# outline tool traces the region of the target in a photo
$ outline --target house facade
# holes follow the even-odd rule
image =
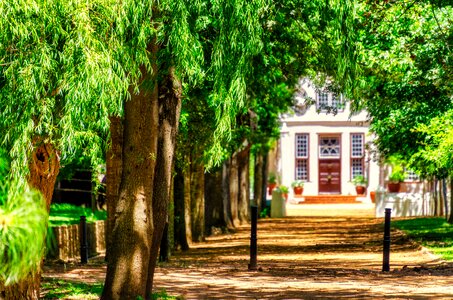
[[[369,125],[366,112],[351,114],[349,103],[340,95],[323,88],[317,88],[309,80],[300,80],[299,92],[296,97],[297,103],[292,114],[286,114],[281,117],[281,134],[278,146],[277,155],[279,157],[273,167],[275,172],[280,176],[280,183],[289,187],[294,180],[304,180],[304,190],[303,195],[356,195],[355,187],[351,182],[353,178],[360,175],[365,177],[368,182],[367,186],[373,189],[379,185],[380,179],[380,169],[377,163],[373,160],[369,149],[371,144],[372,138],[368,131]],[[308,106],[304,104],[307,98],[312,99],[314,103]]]

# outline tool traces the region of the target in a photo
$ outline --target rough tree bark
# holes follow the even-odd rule
[[[229,178],[230,210],[233,226],[236,227],[239,225],[238,210],[239,186],[238,162],[238,153],[236,152],[232,154],[230,159]]]
[[[46,203],[46,207],[48,212],[50,211],[50,207],[54,187],[60,168],[60,160],[58,152],[53,145],[43,142],[38,142],[31,158],[29,166],[29,175],[28,182],[30,186],[40,191],[44,198]],[[36,272],[30,274],[17,283],[5,286],[0,282],[0,299],[16,300],[32,300],[39,299],[40,283],[40,270],[36,270]]]
[[[192,242],[192,226],[191,215],[192,217],[191,208],[191,184],[190,167],[187,167],[183,174],[184,174],[184,217],[185,239],[186,239],[189,249]],[[187,158],[189,161],[191,160]]]
[[[239,186],[238,209],[238,217],[241,225],[244,224],[248,224],[250,219],[250,203],[249,164],[249,147],[239,152],[237,157],[238,163]]]
[[[450,216],[448,218],[448,223],[453,224],[453,177],[450,177]]]
[[[263,187],[263,157],[261,154],[257,153],[255,156],[254,175],[254,203],[258,206],[258,210],[259,212],[263,209],[262,205],[263,191],[262,185]]]
[[[157,152],[158,102],[158,88],[156,80],[146,76],[146,71],[143,70],[144,78],[153,85],[152,91],[141,89],[139,94],[132,94],[130,100],[125,103],[123,127],[122,172],[118,202],[114,203],[112,209],[114,213],[111,225],[111,239],[105,285],[101,299],[110,300],[145,298],[149,268],[151,248],[153,234],[152,189]],[[157,74],[157,68],[155,67],[153,74]],[[157,49],[153,49],[153,54],[157,53]]]
[[[190,174],[191,180],[191,208],[192,216],[191,214],[192,228],[192,240],[198,242],[204,241],[205,225],[205,213],[204,184],[204,168],[203,164],[196,159],[192,159],[190,168],[191,170]]]
[[[225,161],[223,165],[222,172],[222,192],[223,210],[223,214],[225,223],[228,229],[233,229],[234,227],[231,214],[230,196],[229,169],[229,161]]]
[[[113,116],[109,118],[110,122],[110,146],[106,155],[106,192],[107,214],[107,224],[105,233],[106,247],[106,260],[108,260],[108,255],[110,247],[116,204],[119,197],[119,192],[122,174],[122,160],[123,138],[123,126],[121,118]]]
[[[168,75],[160,86],[159,91],[159,116],[157,160],[155,170],[153,198],[152,202],[154,230],[147,281],[147,290],[146,299],[152,299],[152,291],[154,271],[157,261],[158,253],[162,238],[162,234],[168,217],[168,210],[171,188],[173,166],[176,142],[176,137],[178,130],[179,120],[181,109],[182,88],[179,79],[174,75],[174,70],[170,67]]]
[[[220,228],[225,228],[226,226],[225,220],[223,214],[222,186],[222,169],[205,174],[205,211],[206,233],[209,235],[213,234],[213,227]]]
[[[175,234],[175,246],[176,248],[180,247],[184,251],[189,249],[189,242],[187,238],[186,231],[185,211],[184,196],[185,195],[184,188],[184,176],[181,169],[176,168],[176,174],[174,178],[174,196],[175,218],[174,224]]]

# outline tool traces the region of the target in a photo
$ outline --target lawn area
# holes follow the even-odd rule
[[[68,225],[77,224],[80,222],[80,216],[86,216],[88,222],[93,222],[99,220],[105,220],[107,217],[107,212],[102,210],[93,212],[90,208],[83,207],[65,203],[61,204],[52,204],[50,210],[49,222],[49,226],[52,227],[64,225]]]
[[[440,256],[446,260],[453,260],[453,225],[446,222],[445,218],[438,217],[434,218],[418,218],[393,221],[391,225],[403,231],[412,239],[418,242],[422,245],[427,248],[433,253]]]

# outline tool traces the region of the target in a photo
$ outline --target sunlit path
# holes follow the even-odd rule
[[[441,263],[436,258],[421,250],[398,233],[394,232],[392,237],[391,272],[386,274],[381,273],[382,263],[382,219],[375,219],[373,207],[369,204],[344,204],[340,205],[289,205],[288,210],[288,217],[281,219],[261,219],[258,226],[258,263],[260,270],[256,272],[247,272],[249,234],[248,227],[241,228],[236,234],[226,235],[208,238],[206,243],[197,244],[193,249],[186,253],[178,253],[171,263],[161,266],[156,277],[156,288],[164,288],[171,294],[182,294],[189,299],[223,299],[227,298],[260,299],[287,299],[390,298],[453,298],[453,280],[448,275],[450,269],[426,270],[419,272],[414,267]]]

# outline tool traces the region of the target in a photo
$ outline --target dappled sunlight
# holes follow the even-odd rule
[[[400,231],[392,231],[392,239],[390,259],[390,272],[382,274],[382,246],[383,232],[382,219],[377,219],[359,214],[355,216],[353,207],[333,208],[335,216],[329,217],[331,210],[324,208],[324,216],[294,216],[278,219],[260,219],[258,225],[258,271],[248,271],[249,258],[250,226],[243,226],[236,228],[236,232],[209,237],[205,242],[197,243],[188,251],[174,253],[169,262],[158,264],[154,281],[155,292],[164,289],[171,295],[181,295],[187,299],[364,299],[400,298],[421,299],[433,298],[440,299],[453,299],[453,264],[446,264],[408,239]],[[74,279],[90,278],[94,273],[84,267],[76,266],[59,276]],[[100,267],[97,273],[100,282],[103,282],[105,267]],[[45,277],[55,276],[47,271]],[[358,212],[362,211],[361,206],[356,206]]]

